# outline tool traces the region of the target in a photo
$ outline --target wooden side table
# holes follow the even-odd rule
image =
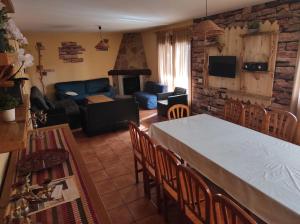
[[[90,104],[97,103],[101,103],[113,101],[113,99],[104,95],[93,95],[95,96],[90,96],[86,97],[86,99],[89,105]]]

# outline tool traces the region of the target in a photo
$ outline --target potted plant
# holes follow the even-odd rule
[[[258,21],[252,21],[247,24],[248,31],[249,33],[253,33],[258,32],[260,25]]]
[[[10,95],[6,94],[0,94],[0,110],[2,113],[2,120],[5,121],[9,122],[11,121],[15,121],[15,111],[16,105],[17,107],[19,103],[17,99]]]
[[[0,5],[0,64],[3,65],[8,65],[12,63],[16,60],[16,55],[12,53],[16,50],[10,45],[9,41],[9,38],[10,34],[8,33],[7,26],[9,19],[7,12],[4,6],[2,5]]]

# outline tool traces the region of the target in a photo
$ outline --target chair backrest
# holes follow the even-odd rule
[[[292,142],[294,139],[295,134],[297,125],[297,119],[295,115],[290,112],[281,110],[273,109],[272,110],[268,112],[268,134],[275,137],[288,141]]]
[[[156,149],[154,144],[151,139],[146,133],[146,132],[141,131],[140,134],[140,144],[142,152],[143,163],[144,163],[145,168],[153,172],[153,174],[156,174],[157,169],[156,162]]]
[[[147,92],[153,94],[162,93],[167,91],[167,86],[162,84],[157,83],[152,81],[147,81],[145,84],[144,88],[144,92]]]
[[[131,139],[132,147],[135,154],[138,153],[136,154],[142,155],[141,149],[140,146],[140,131],[136,124],[134,122],[130,121],[129,120],[128,127],[129,125],[129,130]]]
[[[248,128],[264,133],[267,132],[267,112],[263,107],[256,104],[250,104],[244,106],[243,120],[242,125],[243,125]]]
[[[243,112],[244,108],[243,104],[239,101],[230,99],[231,100],[227,100],[224,106],[224,119],[233,123],[240,124],[242,123],[243,117]]]
[[[176,119],[189,116],[190,114],[189,107],[187,105],[181,104],[176,104],[174,105],[169,108],[167,113],[168,117],[169,120]]]
[[[221,194],[217,194],[213,196],[213,209],[215,224],[255,224],[258,223],[239,206],[231,200],[223,195]]]
[[[195,223],[210,223],[211,199],[211,193],[207,185],[204,181],[192,168],[180,165],[178,167],[178,177],[179,193],[181,206],[183,210],[187,217]]]
[[[175,93],[172,95],[179,95],[186,94],[186,92],[187,92],[185,88],[177,87],[176,86],[173,93]]]
[[[175,195],[175,198],[179,198],[177,196],[177,185],[178,167],[179,163],[180,165],[180,160],[177,159],[176,155],[169,150],[159,145],[155,148],[157,149],[156,153],[157,157],[157,162],[158,172],[160,176],[160,180],[162,185],[165,190],[169,192],[172,196]]]

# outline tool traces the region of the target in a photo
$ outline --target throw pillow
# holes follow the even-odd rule
[[[69,96],[76,96],[79,94],[73,91],[68,91],[64,93]]]

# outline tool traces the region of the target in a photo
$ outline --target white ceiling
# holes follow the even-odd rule
[[[159,26],[166,25],[194,18],[205,16],[205,0],[13,0],[16,13],[12,15],[19,27],[24,31],[96,31],[98,30],[97,26],[101,25],[103,31],[129,31]],[[257,4],[269,1],[270,0],[208,0],[208,14],[210,15]]]

